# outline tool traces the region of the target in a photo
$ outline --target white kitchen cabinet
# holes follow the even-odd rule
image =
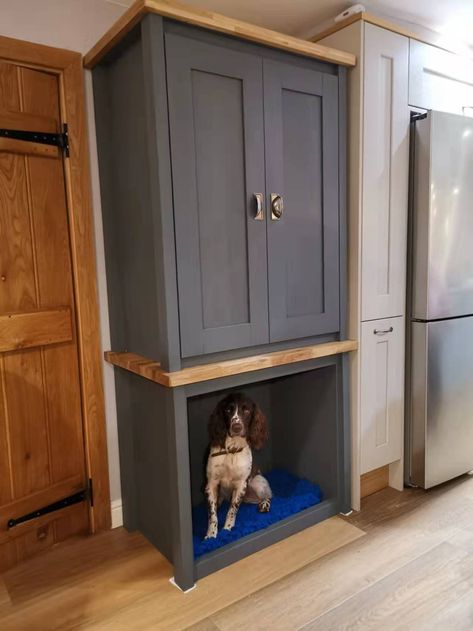
[[[362,243],[361,266],[362,300],[362,321],[403,315],[405,311],[408,186],[409,140],[408,82],[408,38],[366,23],[364,42],[364,86],[362,180]]]
[[[349,314],[348,331],[349,337],[359,340],[359,353],[350,357],[350,383],[352,430],[352,507],[360,509],[360,474],[389,464],[389,484],[401,490],[403,485],[403,451],[402,440],[404,420],[402,401],[404,394],[403,372],[403,317],[405,313],[409,143],[408,77],[409,39],[405,36],[366,22],[361,19],[320,40],[320,43],[354,53],[359,63],[349,73],[348,211],[349,215]],[[384,335],[373,333],[374,328],[393,327],[393,331]]]
[[[425,43],[411,39],[409,57],[409,104],[420,108],[437,110],[454,113],[471,115],[471,110],[473,106],[473,60]]]
[[[360,406],[361,428],[361,474],[402,459],[403,451],[404,403],[404,357],[405,321],[403,317],[397,317],[366,322],[362,323],[361,342],[361,391]]]

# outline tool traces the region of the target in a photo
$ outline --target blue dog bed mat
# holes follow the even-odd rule
[[[223,502],[218,511],[219,530],[217,538],[206,540],[204,538],[207,530],[208,516],[206,503],[201,503],[193,509],[193,535],[194,557],[199,557],[257,531],[261,530],[286,518],[302,511],[321,502],[324,497],[321,488],[307,480],[299,478],[283,470],[273,470],[264,475],[269,481],[273,494],[270,512],[260,514],[256,504],[242,504],[239,509],[235,526],[231,531],[222,530],[229,506],[228,502]]]

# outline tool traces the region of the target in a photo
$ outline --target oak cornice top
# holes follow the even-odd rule
[[[136,0],[84,57],[84,67],[93,68],[147,13],[154,13],[172,19],[273,47],[305,56],[345,66],[356,66],[356,56],[352,54],[285,34],[228,17],[214,12],[201,10],[170,0]]]

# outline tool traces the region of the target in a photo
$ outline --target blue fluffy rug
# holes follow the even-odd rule
[[[321,488],[307,480],[299,478],[283,470],[274,470],[265,474],[274,493],[269,513],[259,513],[255,504],[242,504],[238,512],[235,527],[230,531],[222,530],[228,508],[228,503],[224,502],[218,511],[219,531],[217,538],[204,540],[207,529],[207,508],[205,503],[200,504],[193,509],[193,542],[195,558],[226,545],[252,533],[263,529],[322,501],[323,497]]]

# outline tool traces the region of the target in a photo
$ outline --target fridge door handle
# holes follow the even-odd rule
[[[390,333],[394,330],[392,326],[387,329],[374,329],[373,333],[376,335],[382,335]]]

